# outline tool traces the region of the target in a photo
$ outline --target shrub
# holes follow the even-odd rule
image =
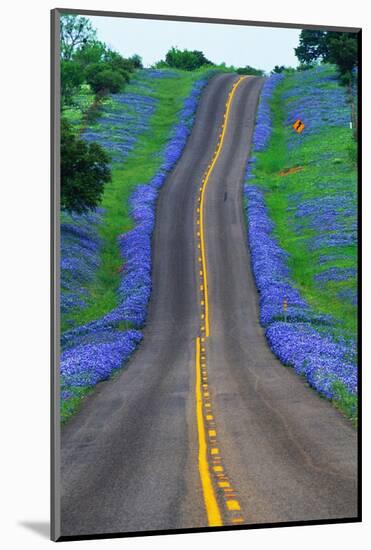
[[[306,71],[314,68],[317,65],[314,63],[300,63],[297,67],[297,71]]]
[[[178,49],[173,47],[167,53],[165,59],[167,66],[190,71],[197,69],[204,65],[213,65],[213,63],[207,59],[201,51],[193,50],[195,51],[186,50],[186,49],[182,51]]]
[[[132,62],[135,69],[139,69],[143,68],[142,58],[137,54],[133,54],[129,59]]]
[[[84,46],[80,49],[74,54],[73,59],[76,62],[85,70],[89,66],[93,64],[101,63],[104,59],[107,50],[105,44],[97,40]]]
[[[134,63],[131,59],[124,58],[116,52],[109,50],[106,54],[104,60],[105,64],[109,65],[112,70],[120,72],[124,75],[128,75],[128,73],[133,72],[135,68]]]
[[[96,94],[117,93],[121,91],[124,86],[126,80],[121,72],[112,69],[109,64],[103,63],[91,65],[86,72],[86,80]]]
[[[79,65],[79,64],[73,61],[61,60],[61,88],[62,104],[67,104],[72,102],[72,98],[75,92],[76,92],[83,82],[83,74]]]
[[[264,71],[259,69],[256,69],[252,67],[247,65],[248,66],[238,68],[236,72],[241,75],[247,75],[262,76],[264,75]]]
[[[287,67],[283,65],[280,66],[276,65],[272,71],[271,73],[274,74],[288,73],[292,73],[296,71],[295,70],[293,67]]]

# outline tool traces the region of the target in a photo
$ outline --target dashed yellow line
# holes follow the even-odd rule
[[[200,299],[201,310],[200,317],[200,327],[201,335],[196,340],[196,411],[198,438],[198,463],[203,495],[209,526],[223,526],[223,516],[228,523],[240,523],[244,521],[240,510],[240,506],[235,489],[231,485],[225,470],[219,448],[215,421],[211,401],[209,387],[207,382],[208,378],[206,358],[206,339],[210,335],[209,314],[208,279],[205,248],[204,207],[205,192],[209,179],[221,152],[227,127],[231,105],[236,90],[239,85],[246,77],[242,77],[233,84],[228,98],[224,115],[224,119],[215,152],[202,180],[199,190],[196,212],[198,260]]]
[[[226,502],[228,509],[228,510],[233,511],[238,511],[240,510],[240,506],[238,501],[236,500],[234,500],[230,499],[232,500],[227,500]]]
[[[222,520],[209,471],[209,466],[207,456],[207,448],[202,408],[202,399],[200,379],[200,338],[197,338],[196,343],[196,411],[199,445],[198,460],[199,470],[208,522],[209,526],[222,526]]]
[[[226,103],[226,108],[224,116],[224,122],[222,125],[222,131],[212,161],[207,170],[200,189],[200,206],[198,209],[199,218],[197,218],[197,224],[200,228],[200,244],[202,263],[204,273],[203,278],[204,284],[205,316],[205,336],[208,337],[210,333],[209,320],[208,278],[207,273],[204,232],[204,198],[206,189],[209,179],[221,152],[223,145],[232,101],[236,90],[239,85],[247,76],[243,76],[233,84],[229,97]]]

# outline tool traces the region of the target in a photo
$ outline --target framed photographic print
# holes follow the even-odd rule
[[[353,28],[55,9],[52,18],[52,539],[61,540],[360,521],[360,410],[359,265],[361,29]]]

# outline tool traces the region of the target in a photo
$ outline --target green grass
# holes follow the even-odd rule
[[[91,90],[89,85],[83,84],[80,89],[78,94],[73,98],[73,104],[63,109],[62,116],[68,120],[71,123],[75,124],[77,129],[81,125],[83,118],[84,114],[86,113],[93,103],[95,98],[94,94]]]
[[[67,399],[61,400],[60,405],[60,412],[61,422],[64,424],[78,411],[82,404],[84,399],[89,395],[94,388],[92,387],[71,387],[67,390],[73,395]]]
[[[62,323],[62,331],[67,329],[72,321],[74,326],[83,324],[103,316],[117,305],[117,290],[120,279],[120,269],[122,264],[117,241],[118,236],[132,228],[132,221],[129,214],[128,205],[128,198],[136,186],[147,183],[155,174],[162,162],[161,153],[167,143],[172,128],[178,119],[178,113],[182,109],[184,100],[190,93],[193,83],[204,75],[205,69],[191,72],[177,71],[178,78],[154,79],[150,83],[153,90],[147,94],[158,99],[157,108],[150,121],[150,127],[138,140],[133,150],[122,165],[114,164],[112,172],[112,181],[106,186],[101,205],[104,209],[104,214],[102,222],[99,227],[100,236],[102,240],[101,263],[93,283],[87,288],[88,292],[87,308],[76,310],[68,316],[64,316]],[[136,93],[143,93],[135,80],[126,87],[125,92]]]
[[[340,194],[344,191],[355,188],[357,180],[355,160],[355,146],[350,128],[332,127],[324,127],[318,134],[306,137],[301,146],[290,151],[287,146],[288,134],[294,130],[285,123],[285,107],[282,95],[293,85],[293,76],[287,76],[276,88],[271,101],[271,108],[273,123],[272,136],[267,150],[256,154],[257,158],[254,183],[264,188],[267,207],[275,226],[274,233],[281,247],[289,253],[288,262],[293,282],[309,305],[316,311],[331,315],[337,322],[334,328],[325,328],[331,330],[334,337],[342,336],[355,338],[357,331],[357,307],[339,298],[338,293],[348,282],[328,282],[322,290],[315,281],[315,276],[330,266],[353,268],[357,266],[357,255],[356,246],[341,247],[343,257],[325,265],[320,265],[319,258],[322,254],[331,253],[332,249],[309,250],[308,239],[315,234],[314,230],[304,224],[300,232],[296,231],[292,197],[299,193],[306,199],[322,198],[333,193]],[[348,394],[345,388],[338,384],[334,384],[335,396],[333,402],[346,416],[355,422],[357,405],[357,398]],[[279,173],[300,166],[300,171],[283,175]]]
[[[357,396],[349,394],[344,386],[339,382],[335,382],[333,386],[333,390],[335,394],[333,400],[333,404],[357,427],[358,411],[358,400]]]
[[[71,395],[68,399],[60,400],[60,413],[61,423],[65,424],[79,411],[82,406],[85,399],[95,390],[95,386],[86,386],[82,387],[74,386],[69,386],[68,391]],[[125,368],[125,366],[115,370],[110,376],[110,380],[113,380],[117,378]],[[63,387],[61,389],[63,392]]]
[[[336,282],[326,284],[326,291],[320,290],[315,283],[314,276],[326,268],[319,264],[319,256],[330,251],[323,248],[311,251],[307,248],[307,239],[315,233],[309,228],[304,228],[298,235],[294,227],[294,220],[290,212],[290,197],[300,191],[306,198],[320,198],[333,192],[338,192],[349,187],[349,181],[356,185],[356,169],[349,157],[349,148],[353,147],[351,132],[346,128],[329,128],[310,138],[306,139],[301,148],[289,151],[286,146],[286,138],[292,130],[284,124],[284,112],[281,98],[285,90],[291,85],[289,76],[277,88],[271,102],[273,121],[273,130],[269,148],[264,152],[256,155],[258,159],[256,166],[256,183],[266,189],[266,200],[269,213],[275,224],[275,234],[282,248],[289,253],[289,264],[293,280],[303,296],[315,310],[331,315],[340,323],[343,330],[355,336],[357,325],[357,312],[355,307],[340,299],[337,293],[344,283]],[[332,265],[340,267],[356,267],[356,247],[342,248],[345,258],[336,260]],[[300,166],[302,171],[282,176],[278,172]],[[322,187],[323,182],[326,182],[327,188]]]

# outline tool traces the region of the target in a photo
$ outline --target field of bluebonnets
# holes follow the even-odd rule
[[[252,156],[248,162],[244,189],[248,227],[248,241],[251,252],[254,275],[260,296],[260,318],[272,350],[284,365],[290,366],[324,397],[331,399],[351,418],[355,420],[357,411],[357,186],[356,166],[354,160],[354,142],[350,125],[350,109],[344,89],[338,83],[335,68],[329,65],[320,65],[314,69],[282,75],[273,75],[265,82],[258,110]],[[302,134],[295,133],[291,126],[298,118],[304,122],[305,128]],[[285,300],[288,305],[285,313],[283,305]]]
[[[111,95],[104,99],[98,110],[86,116],[94,99],[87,86],[83,86],[71,109],[63,113],[85,140],[98,142],[111,154],[112,180],[105,190],[101,207],[86,214],[61,213],[61,349],[61,416],[64,421],[75,411],[84,395],[98,382],[106,379],[123,365],[141,340],[151,289],[151,237],[153,229],[156,198],[169,172],[180,157],[193,123],[199,97],[213,71],[201,70],[192,72],[144,69],[137,72],[123,93]]]

